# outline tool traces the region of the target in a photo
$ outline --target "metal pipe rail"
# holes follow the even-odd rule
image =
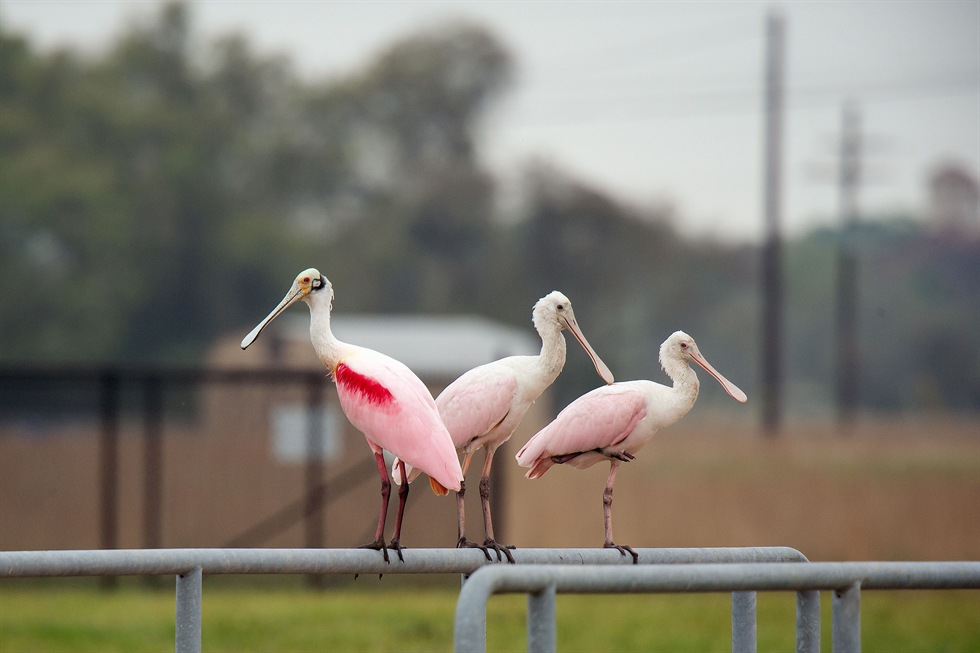
[[[199,566],[204,574],[338,574],[449,573],[470,574],[489,563],[480,549],[403,549],[404,563],[393,558],[391,564],[385,563],[378,551],[366,549],[271,549],[267,548],[225,549],[200,548],[194,549],[69,550],[0,552],[0,577],[148,575],[183,574]],[[802,553],[789,547],[637,549],[640,564],[667,564],[806,561]],[[517,564],[630,565],[632,559],[613,549],[529,549],[512,550]]]
[[[175,650],[179,653],[200,651],[202,579],[204,574],[306,574],[433,573],[472,574],[489,563],[479,549],[411,549],[403,551],[404,563],[393,557],[390,564],[384,562],[379,552],[365,549],[166,549],[28,551],[0,552],[0,578],[75,576],[153,575],[174,574],[176,578]],[[805,562],[803,554],[789,547],[636,549],[640,565]],[[549,565],[598,566],[622,565],[627,570],[638,570],[630,558],[613,549],[517,549],[512,552],[518,565],[505,565],[515,569],[541,568]],[[753,595],[750,612],[741,609],[740,622],[751,619],[753,647],[755,614]],[[737,601],[733,594],[733,621]],[[815,610],[819,624],[819,601]]]
[[[733,597],[742,592],[793,590],[798,592],[797,651],[819,651],[819,598],[816,604],[816,620],[801,620],[800,604],[807,601],[801,595],[832,589],[832,642],[835,653],[860,652],[860,589],[980,589],[980,562],[841,562],[836,563],[788,563],[657,565],[638,567],[598,567],[494,566],[476,571],[462,588],[455,615],[454,644],[456,653],[484,652],[486,648],[486,608],[489,597],[496,593],[528,593],[528,652],[556,651],[555,593],[665,593],[733,591]],[[746,650],[755,650],[754,639]],[[733,625],[733,650],[736,645]]]

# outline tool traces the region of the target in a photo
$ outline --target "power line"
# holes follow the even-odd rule
[[[598,100],[593,96],[584,99],[567,97],[555,101],[564,109],[573,105],[576,112],[589,116],[561,118],[551,114],[539,118],[550,126],[563,126],[630,122],[637,123],[666,119],[743,115],[760,111],[757,88],[741,87],[736,89],[682,91],[675,93],[662,92],[631,97],[605,97]],[[828,85],[789,89],[786,94],[786,109],[790,111],[810,110],[838,105],[841,97],[860,95],[864,105],[899,102],[980,93],[980,80],[944,79],[869,86],[862,90]],[[609,115],[608,107],[628,105],[631,115]]]

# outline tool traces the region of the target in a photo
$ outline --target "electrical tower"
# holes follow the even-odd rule
[[[760,348],[762,359],[762,424],[765,435],[772,437],[778,435],[781,419],[782,384],[782,356],[783,340],[782,327],[783,305],[781,211],[782,189],[782,148],[785,38],[785,20],[781,12],[771,11],[767,19],[765,111],[764,214],[766,232],[762,255],[762,328]]]
[[[858,221],[858,192],[861,174],[861,118],[858,106],[853,102],[846,102],[843,107],[840,149],[839,190],[839,206],[840,218],[838,241],[836,330],[836,386],[838,417],[838,425],[842,431],[848,431],[853,427],[858,401],[859,373],[858,318],[858,295],[857,291],[858,263],[855,240]]]

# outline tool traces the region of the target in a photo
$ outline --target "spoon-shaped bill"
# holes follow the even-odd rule
[[[612,384],[615,380],[613,375],[609,369],[589,344],[584,335],[580,329],[573,315],[562,319],[565,326],[573,335],[585,350],[591,359],[598,373],[607,384]]]
[[[252,330],[241,342],[241,347],[244,351],[256,339],[261,332],[268,324],[293,303],[302,297],[302,288],[297,284],[294,285],[275,309]]]
[[[721,384],[728,394],[738,401],[744,403],[748,400],[744,392],[728,380],[713,368],[697,350],[691,352],[692,358]]]

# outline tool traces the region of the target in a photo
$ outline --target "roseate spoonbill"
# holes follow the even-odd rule
[[[734,399],[743,403],[748,399],[743,392],[714,369],[703,357],[693,339],[684,332],[676,331],[661,345],[659,356],[661,366],[674,383],[672,388],[646,380],[622,382],[598,388],[577,399],[560,412],[556,419],[532,437],[516,456],[519,465],[530,468],[525,477],[531,479],[540,478],[553,464],[568,464],[581,470],[605,459],[611,463],[603,498],[605,535],[604,548],[617,548],[624,556],[628,551],[636,564],[639,558],[631,547],[617,545],[613,543],[611,512],[613,488],[619,464],[633,460],[637,451],[660,429],[676,422],[692,408],[698,395],[699,381],[688,363],[693,360],[714,377]]]
[[[466,540],[464,526],[464,506],[465,482],[457,493],[458,526],[459,536],[457,547],[478,547],[491,560],[488,548],[494,548],[500,561],[502,551],[510,562],[515,562],[507,548],[496,543],[493,532],[489,502],[490,470],[495,450],[510,438],[531,405],[556,378],[564,366],[566,354],[566,342],[561,332],[567,328],[587,352],[601,377],[608,383],[614,383],[613,375],[588,343],[577,323],[570,301],[560,292],[554,291],[537,301],[532,310],[532,321],[542,340],[541,353],[536,356],[511,356],[475,368],[465,373],[443,390],[436,400],[440,415],[451,435],[457,451],[464,455],[462,469],[464,478],[473,455],[481,446],[485,449],[485,459],[479,486],[486,538],[482,546]],[[409,471],[410,482],[418,472]]]
[[[460,490],[463,477],[451,438],[440,418],[433,397],[420,379],[404,364],[378,352],[338,341],[329,329],[333,294],[332,285],[318,270],[311,268],[300,273],[279,305],[243,339],[241,346],[244,350],[255,340],[266,325],[297,300],[307,302],[311,315],[311,338],[316,354],[333,375],[342,409],[352,424],[364,434],[376,458],[382,482],[382,504],[375,541],[363,547],[382,550],[385,561],[389,560],[384,538],[384,527],[390,490],[390,485],[382,450],[389,450],[401,460],[392,474],[407,477],[406,464],[427,474],[433,491],[438,495],[447,495],[450,490]],[[402,483],[399,492],[399,504],[394,534],[389,547],[396,550],[401,560],[400,533],[404,508],[408,492],[408,483]]]

